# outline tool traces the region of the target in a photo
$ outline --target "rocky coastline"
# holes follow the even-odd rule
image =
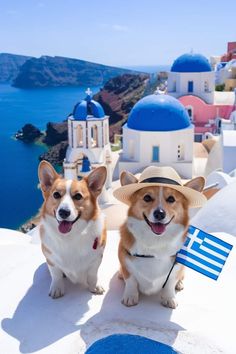
[[[27,143],[31,143],[34,142],[40,138],[43,134],[38,128],[33,125],[29,123],[23,126],[22,129],[18,130],[15,134],[15,138],[19,140],[21,140]]]

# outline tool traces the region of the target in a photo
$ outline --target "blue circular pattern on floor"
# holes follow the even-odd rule
[[[122,334],[115,334],[117,335],[112,335],[99,340],[92,344],[88,349],[85,354],[140,354],[144,353],[151,354],[177,354],[177,352],[171,347],[165,344],[140,336],[136,335]]]

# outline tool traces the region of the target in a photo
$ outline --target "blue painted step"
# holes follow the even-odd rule
[[[85,354],[144,354],[142,353],[149,354],[177,354],[177,352],[171,347],[165,344],[140,336],[136,335],[122,334],[115,334],[117,335],[112,335],[99,340],[92,344],[88,349]]]

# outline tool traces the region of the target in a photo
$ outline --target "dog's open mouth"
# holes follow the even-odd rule
[[[72,228],[74,223],[80,218],[81,214],[82,213],[79,213],[76,219],[73,221],[62,220],[62,221],[57,220],[59,225],[58,224],[58,229],[61,233],[65,234],[70,232]]]
[[[166,223],[162,223],[160,222],[154,223],[148,220],[148,219],[144,213],[143,212],[144,219],[149,226],[153,232],[154,233],[158,235],[160,235],[165,232],[166,228],[170,223],[173,220],[174,216],[172,216],[172,218]]]

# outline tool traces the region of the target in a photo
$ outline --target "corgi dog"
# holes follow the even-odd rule
[[[130,185],[134,192],[129,191],[129,206],[127,219],[120,229],[120,241],[118,254],[120,263],[120,276],[125,280],[125,286],[122,303],[127,306],[137,305],[139,300],[139,293],[149,295],[161,292],[162,305],[174,309],[177,307],[176,292],[183,289],[183,266],[176,263],[170,274],[170,271],[175,262],[175,255],[184,243],[187,232],[189,220],[188,211],[190,203],[188,198],[179,191],[185,188],[189,194],[202,192],[205,181],[203,177],[198,177],[190,181],[183,186],[177,186],[178,190],[171,188],[171,180],[166,178],[156,179],[162,183],[155,183],[153,177],[149,179],[149,184],[145,178],[143,185],[139,182],[135,176],[130,173],[123,171],[120,177],[121,187],[113,194],[121,201],[126,202],[121,193],[127,191]],[[206,197],[202,196],[201,201]]]
[[[39,179],[44,201],[41,211],[40,234],[42,251],[46,259],[50,274],[52,279],[50,287],[49,294],[53,299],[63,296],[65,292],[64,277],[66,276],[72,283],[81,283],[87,286],[92,293],[97,294],[101,294],[105,291],[98,283],[97,272],[102,260],[106,239],[106,234],[105,221],[97,202],[97,198],[101,192],[105,182],[107,173],[105,167],[99,167],[81,180],[67,180],[58,175],[52,166],[47,161],[42,161],[39,166]]]

